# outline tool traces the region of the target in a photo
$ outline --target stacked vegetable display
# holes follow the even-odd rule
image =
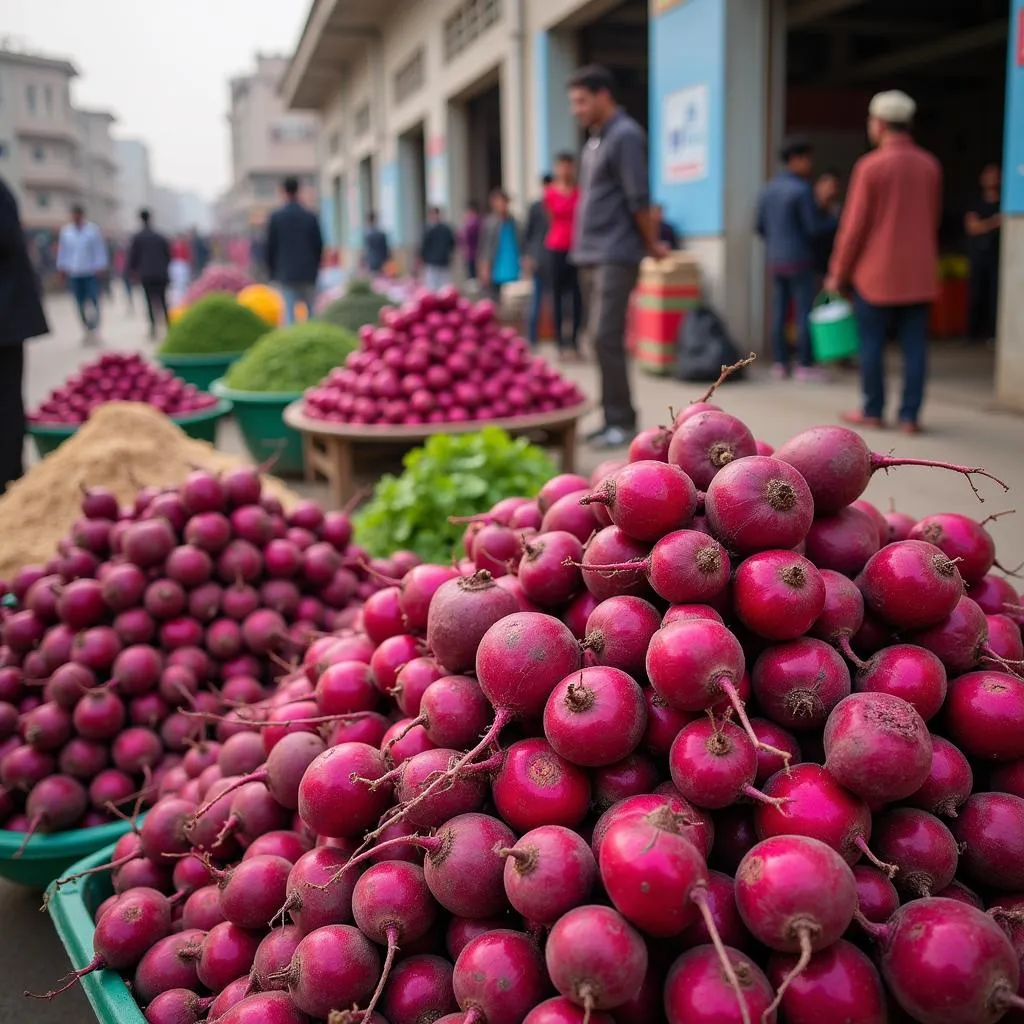
[[[358,602],[380,586],[363,569],[362,552],[350,545],[351,525],[344,513],[322,513],[314,504],[300,504],[286,518],[277,499],[263,495],[257,472],[242,468],[219,477],[197,470],[177,489],[142,491],[131,509],[121,509],[112,493],[97,489],[84,494],[81,517],[49,565],[21,570],[10,589],[22,606],[3,621],[0,667],[0,826],[15,832],[53,832],[114,820],[111,808],[126,805],[151,774],[154,786],[174,768],[212,760],[200,741],[207,731],[203,720],[193,715],[262,699],[283,665],[317,630],[336,628],[352,621]]]
[[[215,762],[168,772],[141,831],[117,844],[114,896],[98,908],[93,969],[120,970],[153,1024],[214,1020],[224,1024],[372,1021],[376,1024],[723,1024],[917,1021],[923,1024],[992,1024],[1019,1012],[1024,900],[1024,609],[1008,580],[993,574],[995,546],[984,525],[963,515],[885,516],[860,498],[874,470],[915,462],[871,453],[857,434],[835,426],[804,431],[771,454],[736,417],[698,402],[666,430],[644,432],[632,446],[629,463],[605,464],[591,480],[565,474],[549,481],[534,499],[503,500],[465,529],[466,558],[457,566],[419,564],[365,600],[357,630],[317,639],[274,695],[220,722]]]
[[[555,411],[582,403],[582,392],[541,358],[531,356],[527,345],[512,328],[497,323],[494,304],[485,299],[474,304],[460,297],[453,287],[433,293],[424,293],[408,304],[380,311],[380,326],[360,329],[361,349],[348,357],[343,368],[332,371],[320,385],[307,391],[303,410],[311,418],[340,423],[418,426],[426,424],[453,424],[511,418]]]
[[[208,295],[216,293],[232,295],[240,292],[254,283],[252,277],[236,266],[229,264],[210,264],[189,287],[185,295],[185,305],[191,305]]]
[[[99,406],[111,401],[143,401],[169,416],[180,416],[210,408],[217,404],[217,398],[185,382],[168,371],[154,366],[137,354],[109,352],[83,367],[56,389],[27,416],[30,423],[81,424]]]

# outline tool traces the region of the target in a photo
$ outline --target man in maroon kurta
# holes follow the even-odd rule
[[[927,331],[929,307],[938,292],[938,235],[942,206],[942,170],[936,158],[915,143],[909,131],[917,105],[902,92],[894,91],[876,95],[869,106],[868,135],[876,148],[854,165],[825,285],[827,291],[851,285],[855,293],[859,331],[863,410],[842,415],[845,422],[874,427],[883,425],[885,400],[883,352],[888,331],[892,330],[900,342],[904,359],[904,391],[898,419],[904,432],[917,433],[927,368]]]

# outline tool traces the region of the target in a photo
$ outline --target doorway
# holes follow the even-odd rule
[[[500,85],[496,81],[466,101],[468,174],[469,196],[486,206],[487,198],[493,189],[509,186],[503,181],[502,164],[502,130]]]
[[[398,137],[398,216],[399,224],[398,241],[400,245],[415,248],[420,238],[426,218],[427,196],[426,173],[426,150],[424,126],[422,122]]]

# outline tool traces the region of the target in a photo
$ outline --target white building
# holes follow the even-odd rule
[[[78,119],[71,103],[70,84],[78,70],[68,61],[0,47],[0,174],[18,198],[23,225],[30,231],[54,231],[69,219],[71,207],[84,199],[81,148]]]
[[[120,201],[119,216],[119,228],[124,233],[131,233],[138,229],[138,216],[140,211],[151,206],[153,189],[148,146],[143,141],[135,139],[116,139],[115,144],[118,167],[117,184]]]
[[[255,73],[231,79],[229,111],[232,183],[217,207],[222,227],[233,232],[245,232],[260,228],[280,201],[279,190],[285,176],[296,176],[302,185],[304,201],[315,206],[317,202],[318,168],[317,145],[321,118],[313,113],[288,111],[279,90],[281,78],[288,66],[287,57],[257,54]]]
[[[119,213],[120,203],[117,185],[117,152],[115,142],[110,133],[110,127],[115,121],[114,115],[106,111],[76,110],[80,142],[80,163],[82,186],[82,203],[85,208],[87,217],[99,226],[104,235],[111,236],[119,231],[121,224]]]

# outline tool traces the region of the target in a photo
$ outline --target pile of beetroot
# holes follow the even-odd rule
[[[1024,608],[997,566],[986,524],[961,515],[886,516],[859,498],[874,471],[901,461],[871,453],[856,433],[832,426],[802,432],[771,454],[736,417],[698,402],[668,429],[642,433],[625,463],[606,463],[592,479],[559,475],[533,500],[507,499],[466,528],[466,558],[457,566],[417,565],[368,598],[352,631],[317,639],[272,696],[218,722],[217,740],[164,776],[148,818],[115,849],[114,895],[97,910],[93,969],[121,971],[152,1024],[302,1024],[308,1022],[395,1024],[819,1024],[830,1021],[986,1024],[1019,1018],[1024,926]]]
[[[151,802],[162,779],[216,760],[202,741],[211,728],[203,716],[265,699],[275,681],[318,631],[347,626],[356,614],[359,602],[382,585],[366,573],[365,553],[351,545],[351,523],[344,513],[324,513],[312,503],[302,503],[286,515],[277,499],[263,494],[257,472],[241,468],[219,477],[197,470],[177,489],[142,491],[131,508],[120,508],[112,493],[97,489],[84,494],[81,517],[50,564],[22,569],[10,588],[21,609],[6,613],[0,636],[0,827],[30,835],[108,823],[140,797]],[[393,572],[391,561],[377,568]]]
[[[525,341],[512,328],[498,324],[494,305],[489,299],[472,303],[460,297],[454,288],[444,288],[436,293],[424,292],[406,305],[382,309],[380,326],[366,326],[360,330],[361,348],[349,355],[343,367],[335,368],[320,384],[306,392],[303,409],[308,417],[339,423],[413,426],[484,421],[552,412],[580,404],[584,396],[575,384],[565,379],[542,358],[532,356]]]
[[[131,401],[147,403],[169,416],[183,416],[213,407],[217,402],[216,398],[147,361],[136,353],[107,352],[83,367],[49,395],[27,418],[31,423],[71,425],[82,424],[99,405],[114,401]]]

